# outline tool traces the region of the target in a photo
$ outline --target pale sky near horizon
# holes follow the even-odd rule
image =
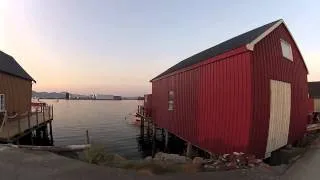
[[[0,50],[12,55],[37,82],[32,88],[37,91],[66,91],[85,94],[93,93],[114,94],[126,96],[140,95],[151,92],[151,86],[149,80],[173,65],[187,57],[235,36],[267,23],[281,18],[285,20],[299,47],[306,62],[309,72],[308,80],[312,81],[320,80],[320,37],[319,33],[320,25],[320,2],[315,0],[311,1],[299,1],[295,2],[287,0],[279,1],[275,0],[265,1],[211,1],[165,0],[161,1],[139,0],[88,1],[66,0],[0,0]]]

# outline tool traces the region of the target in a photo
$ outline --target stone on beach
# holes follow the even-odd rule
[[[153,160],[159,161],[163,161],[175,163],[185,163],[193,161],[189,158],[185,156],[181,156],[176,154],[169,154],[161,152],[158,152],[155,156]]]

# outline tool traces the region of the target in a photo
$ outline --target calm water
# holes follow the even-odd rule
[[[143,102],[141,101],[130,100],[114,101],[109,101],[73,100],[59,100],[59,103],[55,100],[42,100],[49,104],[54,105],[54,118],[53,125],[54,145],[85,144],[85,133],[88,128],[89,131],[90,141],[97,144],[105,146],[107,151],[119,153],[119,154],[128,158],[139,158],[143,155],[139,150],[138,136],[140,132],[139,126],[134,123],[133,115],[127,116],[136,112],[137,106]]]

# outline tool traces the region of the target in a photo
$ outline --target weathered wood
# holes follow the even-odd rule
[[[37,118],[38,113],[36,112],[33,113],[29,112],[30,113],[26,113],[25,116],[21,117],[17,117],[21,119],[13,119],[9,121],[7,121],[0,132],[0,139],[2,143],[6,143],[11,141],[18,138],[15,137],[19,136],[23,136],[26,135],[23,133],[27,133],[34,129],[39,128],[40,125],[46,125],[40,120],[43,118],[39,117]],[[45,115],[46,120],[45,122],[49,123],[50,119],[51,120],[47,115],[46,108],[45,113],[46,117]],[[41,109],[37,110],[40,111],[40,110]],[[20,124],[19,122],[20,120]],[[20,128],[20,132],[19,130]]]
[[[165,152],[169,151],[168,150],[169,134],[167,129],[163,130],[166,132],[164,132],[165,136],[164,134],[165,138]]]
[[[86,144],[90,144],[90,141],[89,134],[88,130],[86,130]]]
[[[82,151],[87,149],[91,147],[91,144],[77,145],[58,146],[37,146],[23,145],[19,145],[7,144],[6,146],[12,147],[15,148],[30,149],[28,150],[43,151],[60,152],[65,152],[78,151]]]
[[[36,111],[36,125],[39,126],[39,120],[38,115],[38,111]]]
[[[52,121],[49,122],[50,134],[50,142],[52,146],[54,142],[53,138],[53,135],[52,128],[53,130],[52,125]]]
[[[50,120],[51,107],[52,106],[48,106],[48,117]]]
[[[152,143],[153,143],[152,146],[152,155],[153,159],[156,153],[156,125],[153,125],[153,136],[152,140],[153,138]]]
[[[32,130],[30,133],[31,146],[32,145],[34,145],[33,132]]]
[[[45,107],[43,105],[43,112],[42,110],[43,118],[43,122],[47,121],[45,119]]]
[[[192,145],[189,141],[187,144],[186,155],[187,157],[191,157],[192,155]]]
[[[141,136],[143,139],[144,135],[144,118],[142,117],[140,117],[140,130]]]

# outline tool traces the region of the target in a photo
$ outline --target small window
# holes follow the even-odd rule
[[[284,57],[292,61],[293,61],[293,56],[291,46],[289,43],[282,39],[281,40],[281,45],[283,57]]]
[[[0,112],[1,112],[5,111],[5,95],[4,94],[0,94]]]
[[[145,102],[146,104],[148,100],[148,96],[145,96]]]
[[[169,91],[168,98],[168,110],[171,111],[174,109],[174,92],[173,91]]]

